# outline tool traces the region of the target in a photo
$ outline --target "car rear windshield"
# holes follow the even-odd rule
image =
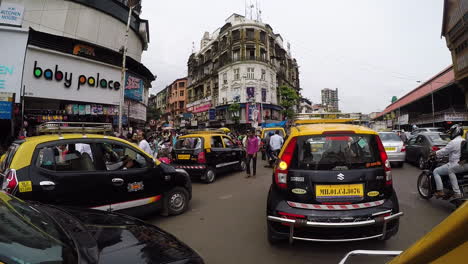
[[[270,134],[272,134],[272,135],[276,133],[276,131],[279,131],[279,135],[284,138],[285,136],[283,130],[269,129],[270,130],[265,130],[264,135],[264,137],[266,137]]]
[[[290,164],[291,169],[318,170],[342,170],[368,168],[374,166],[380,166],[381,162],[375,135],[361,135],[355,134],[349,135],[331,134],[329,135],[319,135],[298,137],[296,149],[291,166]]]
[[[379,133],[379,136],[382,141],[401,141],[401,138],[395,133]]]
[[[450,137],[448,135],[444,134],[434,134],[432,135],[428,135],[429,139],[435,144],[446,145],[450,141]]]
[[[202,147],[202,138],[196,137],[186,137],[188,138],[184,138],[177,140],[175,147],[175,149],[198,149]]]
[[[0,173],[4,173],[6,169],[8,169],[9,168],[15,154],[20,145],[15,143],[13,143],[8,149],[6,153],[5,152],[5,157],[3,161],[0,164]]]

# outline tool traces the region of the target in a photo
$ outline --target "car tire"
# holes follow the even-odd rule
[[[247,167],[245,160],[242,159],[239,163],[238,166],[237,170],[240,171],[245,171]]]
[[[214,182],[216,178],[216,173],[214,169],[212,167],[208,167],[205,172],[204,175],[204,182],[208,184]]]
[[[277,245],[286,241],[286,239],[281,239],[274,236],[272,231],[271,228],[270,224],[267,220],[267,238],[268,242],[272,245]]]
[[[421,155],[418,160],[418,167],[419,169],[424,170],[426,166],[425,163],[426,163],[424,157]]]
[[[417,189],[419,194],[422,198],[427,200],[433,197],[433,192],[431,184],[431,180],[427,171],[423,171],[419,176],[417,180]]]
[[[164,204],[165,210],[163,211],[167,212],[167,215],[178,215],[184,213],[187,209],[188,208],[189,196],[188,192],[185,188],[181,187],[176,187],[164,195]]]

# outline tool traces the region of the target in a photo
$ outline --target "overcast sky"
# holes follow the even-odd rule
[[[393,95],[400,97],[416,87],[418,80],[426,80],[451,64],[451,58],[444,39],[440,37],[443,7],[443,0],[287,0],[258,0],[262,13],[262,21],[271,25],[275,33],[281,34],[284,40],[291,43],[291,50],[300,67],[301,94],[316,103],[320,103],[320,89],[325,88],[339,88],[340,109],[345,112],[361,112],[366,113],[383,110],[389,103]],[[200,39],[205,31],[212,32],[225,24],[224,20],[233,13],[244,15],[245,0],[171,0],[165,1],[143,0],[143,9],[142,18],[148,19],[150,24],[150,46],[143,56],[143,62],[158,78],[153,84],[152,94],[159,91],[174,80],[187,75],[187,60],[192,50],[192,41],[199,48]]]

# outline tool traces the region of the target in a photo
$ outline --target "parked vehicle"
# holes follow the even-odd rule
[[[286,239],[291,243],[296,240],[323,242],[341,242],[374,239],[386,240],[397,233],[399,226],[399,219],[403,214],[399,209],[397,196],[393,188],[391,167],[383,145],[377,132],[360,126],[341,124],[317,124],[313,125],[301,125],[290,128],[291,133],[279,155],[279,161],[274,169],[267,202],[267,231],[269,243],[276,243]]]
[[[408,142],[406,148],[406,161],[410,163],[415,163],[421,169],[425,169],[425,163],[428,158],[431,151],[436,151],[446,146],[450,140],[450,137],[446,134],[430,132],[426,132],[420,134],[415,137],[411,138]]]
[[[426,163],[426,169],[422,171],[418,178],[417,183],[417,187],[419,195],[425,199],[431,199],[436,191],[436,186],[433,174],[434,169],[441,165],[441,161],[432,155],[430,155]],[[457,206],[461,205],[464,201],[468,200],[468,171],[466,172],[456,174],[460,190],[463,194],[463,198],[450,200],[450,202]],[[448,195],[444,199],[448,199],[453,195],[453,191],[450,180],[448,175],[441,175],[444,191]]]
[[[181,136],[177,141],[173,151],[173,162],[171,165],[179,169],[183,169],[187,171],[191,177],[200,179],[207,183],[211,183],[215,181],[217,174],[222,172],[236,170],[242,171],[246,169],[245,152],[242,147],[234,143],[230,137],[223,133],[215,131],[205,131]]]
[[[430,263],[437,264],[462,263],[466,262],[467,251],[468,215],[468,202],[462,205],[442,222],[404,251],[372,250],[355,250],[348,253],[338,264],[345,264],[352,256],[361,255],[373,256],[372,260],[377,263],[377,256],[397,256],[392,260],[386,263],[391,264],[421,264]]]
[[[0,263],[14,264],[19,263],[97,263],[101,264],[136,263],[187,263],[200,264],[204,263],[201,257],[192,249],[172,235],[155,226],[125,215],[87,209],[65,208],[33,202],[25,202],[0,191],[0,258]]]
[[[379,136],[383,144],[389,160],[391,164],[393,164],[397,167],[402,167],[404,163],[406,156],[406,147],[404,143],[401,139],[396,133],[392,132],[379,132]]]
[[[422,133],[428,132],[439,133],[445,133],[445,129],[441,127],[427,127],[423,128],[418,128],[412,131],[411,133],[411,137],[413,137]]]
[[[15,141],[6,154],[6,158],[1,167],[0,171],[5,176],[0,178],[0,182],[3,182],[2,189],[22,199],[31,200],[58,205],[92,208],[107,211],[123,210],[127,214],[145,214],[150,212],[161,211],[163,215],[175,215],[185,212],[192,197],[192,189],[190,177],[184,170],[178,170],[155,159],[137,146],[119,138],[95,134],[68,134],[62,133],[31,137]]]

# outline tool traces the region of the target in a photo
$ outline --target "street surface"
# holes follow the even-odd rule
[[[448,216],[455,209],[448,202],[440,201],[433,198],[429,201],[422,200],[417,193],[416,182],[420,170],[411,165],[407,164],[401,169],[393,169],[393,183],[399,198],[400,208],[405,214],[401,219],[399,233],[386,242],[372,240],[359,242],[345,243],[316,243],[296,241],[291,247],[287,242],[274,247],[268,243],[266,236],[266,201],[269,187],[271,183],[271,169],[264,168],[265,161],[258,159],[256,178],[245,178],[245,173],[232,173],[221,176],[212,184],[206,184],[199,182],[193,182],[193,199],[189,210],[183,215],[172,217],[153,216],[146,220],[173,234],[200,253],[208,264],[225,263],[288,263],[292,264],[327,263],[337,263],[349,251],[356,249],[404,250]],[[354,257],[350,263],[384,263],[389,259],[369,257]]]

